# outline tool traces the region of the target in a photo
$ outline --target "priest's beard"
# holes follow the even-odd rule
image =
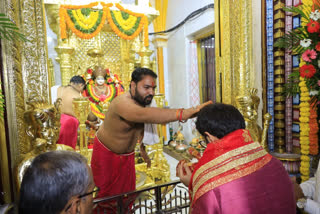
[[[153,97],[153,95],[149,95],[145,97],[143,97],[138,91],[136,86],[135,90],[135,94],[136,95],[132,96],[134,100],[140,104],[140,105],[145,106],[151,104]]]

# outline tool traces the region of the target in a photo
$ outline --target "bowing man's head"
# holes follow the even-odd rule
[[[239,129],[245,129],[245,121],[242,115],[237,108],[231,105],[218,103],[208,105],[201,109],[198,115],[196,123],[196,127],[200,134],[205,137],[207,143],[212,142],[218,139],[222,138],[230,133]]]

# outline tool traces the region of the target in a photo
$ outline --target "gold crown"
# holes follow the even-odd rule
[[[93,74],[95,78],[99,76],[101,76],[105,78],[107,74],[107,73],[106,69],[104,69],[100,66],[96,66],[94,72],[93,70]]]

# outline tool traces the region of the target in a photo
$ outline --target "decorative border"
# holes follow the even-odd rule
[[[292,97],[290,98],[286,98],[285,105],[285,122],[286,150],[289,154],[293,152],[292,131],[293,109],[293,102]],[[287,82],[288,76],[291,74],[292,70],[292,57],[290,52],[286,50],[285,53],[285,82]],[[286,12],[285,23],[285,33],[286,33],[292,30],[292,13],[290,13]],[[293,4],[292,0],[286,0],[286,6],[292,6]]]
[[[266,0],[266,17],[267,23],[266,21],[267,45],[267,110],[270,114],[272,117],[269,127],[268,132],[268,145],[270,152],[274,151],[274,64],[273,43],[273,0]]]

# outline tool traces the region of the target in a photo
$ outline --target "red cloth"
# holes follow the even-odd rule
[[[57,144],[63,144],[71,147],[74,149],[76,148],[78,132],[79,122],[75,117],[65,114],[61,114],[61,116],[60,120],[61,126],[59,135],[59,139],[57,142]]]
[[[94,141],[92,157],[91,162],[91,167],[94,179],[95,184],[100,188],[97,198],[105,197],[119,194],[127,192],[134,191],[136,186],[135,161],[135,156],[133,152],[126,154],[121,154],[121,155],[114,153],[108,149],[105,145],[101,143],[97,137],[95,137]],[[126,206],[129,207],[129,205]]]

